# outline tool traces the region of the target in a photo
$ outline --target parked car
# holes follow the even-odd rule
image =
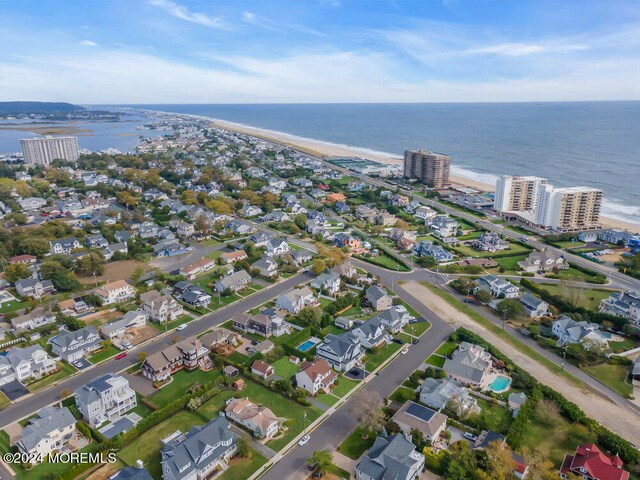
[[[119,360],[126,357],[128,353],[124,352],[122,353],[121,353],[115,356],[115,359],[118,360]]]
[[[75,361],[74,363],[73,361],[73,365],[78,368],[83,368],[84,366],[83,362],[79,361]]]
[[[309,435],[305,435],[299,440],[298,444],[299,446],[303,446],[310,440],[310,436]]]
[[[413,339],[412,341],[412,345],[413,343],[414,345],[419,343],[420,340],[418,339]]]
[[[408,353],[408,348],[404,348],[401,352],[402,355],[404,355]]]
[[[404,342],[402,339],[397,338],[393,338],[393,342],[397,343],[401,345],[405,343]]]
[[[179,331],[184,330],[187,326],[186,324],[183,324],[179,325],[176,329],[176,331]]]
[[[313,471],[315,470],[317,466],[317,462],[313,462],[315,463],[308,465],[308,469],[309,471]]]
[[[122,344],[124,348],[128,349],[132,348],[133,345],[129,342],[127,341],[123,341]]]
[[[463,437],[469,440],[474,441],[478,438],[477,437],[469,432],[464,432],[463,435]]]

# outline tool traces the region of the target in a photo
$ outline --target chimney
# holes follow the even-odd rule
[[[136,461],[136,465],[138,469],[143,469],[144,467],[143,461],[139,459]]]

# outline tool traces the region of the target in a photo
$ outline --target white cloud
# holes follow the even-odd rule
[[[98,45],[96,42],[89,40],[84,40],[80,42],[81,47],[82,46],[92,47],[96,47]]]
[[[149,3],[164,10],[171,15],[185,21],[198,24],[209,27],[219,29],[230,29],[230,25],[228,25],[222,16],[211,16],[204,13],[194,12],[191,11],[186,7],[170,0],[150,0]]]
[[[467,50],[466,53],[475,54],[494,54],[510,56],[522,56],[545,53],[553,53],[572,52],[588,50],[588,46],[575,44],[551,44],[547,45],[537,44],[515,43],[504,43],[502,44],[494,45],[480,48]]]

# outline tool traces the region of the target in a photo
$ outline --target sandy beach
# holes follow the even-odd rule
[[[318,140],[309,139],[274,131],[221,120],[214,120],[211,126],[253,136],[277,143],[285,144],[318,157],[348,156],[357,156],[381,163],[390,164],[402,164],[402,159],[399,155],[395,157],[371,150],[335,144]],[[484,191],[491,192],[495,191],[495,185],[485,183],[462,177],[451,176],[452,182],[457,185]],[[628,230],[635,232],[640,230],[640,224],[636,224],[606,217],[601,217],[601,222],[604,226]]]

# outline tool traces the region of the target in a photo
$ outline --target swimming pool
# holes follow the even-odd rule
[[[489,387],[491,391],[498,393],[503,392],[507,390],[511,382],[510,378],[502,375],[498,375],[492,382]]]
[[[297,349],[303,352],[306,352],[318,343],[318,340],[314,338],[310,338],[298,346]]]

